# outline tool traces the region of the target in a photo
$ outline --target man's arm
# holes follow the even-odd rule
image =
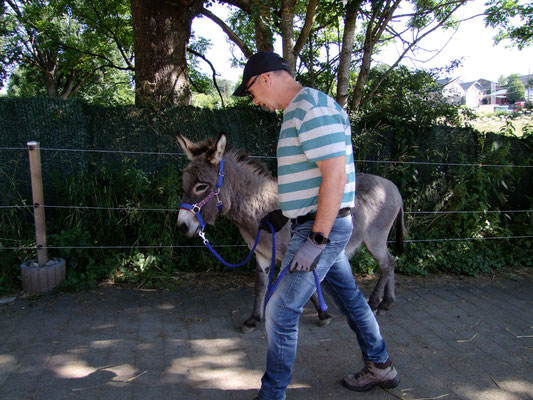
[[[329,237],[330,232],[339,211],[342,200],[347,179],[346,168],[346,156],[340,156],[316,162],[321,172],[322,180],[320,187],[317,214],[313,227],[313,232],[320,232]]]

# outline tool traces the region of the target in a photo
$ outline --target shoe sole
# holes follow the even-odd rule
[[[390,389],[394,388],[398,386],[400,382],[400,377],[398,376],[393,379],[382,382],[378,382],[369,384],[365,386],[360,387],[356,387],[351,385],[343,379],[343,386],[350,390],[359,392],[363,392],[368,391],[373,388],[377,386],[378,386],[384,389]]]

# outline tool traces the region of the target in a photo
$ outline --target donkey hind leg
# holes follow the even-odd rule
[[[370,308],[374,311],[378,309],[378,308],[383,311],[388,309],[388,307],[395,301],[394,284],[394,273],[395,263],[394,259],[386,247],[386,239],[378,244],[365,243],[367,248],[375,259],[378,261],[380,268],[380,276],[370,296],[368,301]]]
[[[264,314],[264,303],[268,284],[268,280],[271,262],[271,259],[266,258],[256,253],[256,261],[257,259],[256,269],[254,291],[254,307],[251,316],[243,322],[241,329],[241,333],[252,333],[257,327],[257,323],[263,320]]]
[[[318,295],[316,291],[315,291],[311,297],[311,301],[315,308],[318,314],[318,319],[319,317],[317,324],[319,327],[323,327],[329,325],[331,321],[332,318],[330,314],[326,311],[322,311],[319,304]]]
[[[383,298],[378,307],[378,316],[388,311],[389,307],[395,300],[395,273],[393,268],[386,284]]]

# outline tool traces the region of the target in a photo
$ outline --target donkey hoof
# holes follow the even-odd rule
[[[253,332],[258,328],[255,326],[248,326],[244,324],[243,324],[240,329],[240,332],[243,334],[248,334]]]
[[[240,333],[246,334],[250,333],[256,330],[257,326],[258,320],[252,317],[250,317],[250,318],[244,321],[240,329]]]
[[[324,327],[329,325],[332,319],[333,318],[329,315],[328,315],[324,318],[319,318],[318,322],[317,320],[317,325],[320,327]]]
[[[389,304],[386,304],[382,301],[379,306],[377,310],[377,315],[381,316],[386,315],[389,310]]]
[[[373,298],[371,297],[368,301],[369,307],[370,305],[371,310],[375,312],[378,308],[379,303],[379,299]]]
[[[378,308],[378,310],[376,312],[377,316],[383,316],[387,314],[388,310],[389,309]]]

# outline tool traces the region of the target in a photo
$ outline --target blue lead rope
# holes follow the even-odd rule
[[[290,264],[282,270],[278,277],[274,282],[274,275],[276,256],[276,237],[275,230],[271,223],[267,222],[267,224],[271,230],[273,239],[272,250],[272,259],[269,277],[269,283],[265,299],[264,308],[265,308],[272,295],[280,282],[289,270]],[[216,251],[211,245],[205,236],[204,232],[200,231],[199,235],[205,245],[216,257],[223,265],[232,268],[240,267],[250,260],[257,246],[261,235],[261,230],[259,230],[254,244],[248,256],[241,263],[233,264],[226,262]],[[322,312],[326,312],[328,308],[324,300],[317,271],[316,268],[313,272],[320,308]]]

